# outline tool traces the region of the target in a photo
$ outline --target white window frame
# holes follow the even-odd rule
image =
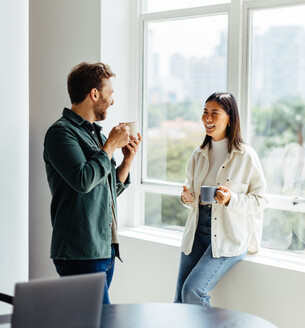
[[[145,128],[147,125],[147,114],[145,105],[146,75],[144,64],[146,59],[145,46],[147,41],[145,37],[145,30],[147,23],[161,21],[206,16],[220,13],[228,13],[228,40],[227,75],[227,87],[228,91],[235,95],[240,111],[241,126],[243,138],[247,143],[250,139],[250,122],[249,89],[250,85],[249,81],[250,77],[249,72],[250,66],[249,59],[251,35],[251,10],[269,9],[299,5],[305,5],[305,0],[233,0],[229,3],[168,11],[141,14],[141,0],[139,0],[139,98],[138,102],[140,107],[141,118],[143,129],[142,133],[143,137],[142,148],[147,147],[146,142]],[[137,219],[134,226],[144,226],[145,207],[144,196],[145,192],[175,196],[180,196],[182,184],[157,181],[142,178],[147,166],[146,160],[142,151],[141,166],[141,172],[137,187],[139,197],[137,207]],[[290,196],[276,195],[270,195],[268,207],[275,209],[299,212],[305,212],[305,198],[298,198]],[[279,253],[283,253],[286,257],[289,252],[273,251]],[[297,254],[291,253],[295,258]]]
[[[146,34],[147,25],[152,22],[159,22],[169,20],[174,20],[201,17],[220,14],[227,14],[231,11],[230,4],[221,4],[217,5],[214,5],[168,11],[163,12],[145,13],[140,16],[140,22],[141,40],[140,49],[141,47],[140,63],[146,62],[147,55],[145,52],[147,40],[146,38],[147,32]],[[148,179],[143,180],[143,176],[146,177],[146,172],[147,164],[145,155],[143,150],[142,155],[142,159],[141,180],[139,184],[140,204],[140,208],[138,224],[141,225],[145,225],[145,207],[144,196],[145,192],[174,196],[180,196],[182,187],[182,183],[174,183]],[[147,148],[146,141],[147,139],[145,134],[147,123],[147,113],[144,105],[146,101],[145,97],[146,83],[145,77],[147,76],[144,65],[142,63],[140,70],[141,71],[140,75],[141,87],[140,91],[141,117],[143,129],[143,140],[142,149]],[[230,30],[230,24],[235,24],[236,22],[231,19],[228,23],[228,34]],[[227,57],[235,58],[232,64],[233,65],[239,62],[233,55],[229,56]],[[232,47],[232,52],[236,52],[236,47]],[[234,80],[227,76],[227,85],[229,80]],[[233,35],[229,37],[236,39],[236,35],[231,34]],[[235,90],[235,86],[231,88]]]
[[[246,127],[243,131],[243,136],[246,141],[250,140],[250,136],[249,131],[251,131],[251,118],[249,100],[250,77],[249,69],[250,71],[249,55],[251,47],[251,12],[255,10],[263,10],[280,8],[301,5],[305,5],[305,0],[247,0],[244,2],[243,15],[244,19],[243,30],[244,31],[242,44],[247,46],[243,46],[243,59],[242,76],[243,86],[241,96],[241,122],[242,128]],[[268,208],[305,213],[305,198],[300,197],[270,194]]]

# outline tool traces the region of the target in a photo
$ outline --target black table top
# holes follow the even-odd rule
[[[196,328],[247,328],[277,328],[275,325],[262,318],[252,315],[236,311],[217,308],[206,309],[202,306],[185,304],[163,303],[143,303],[139,304],[126,304],[104,305],[103,307],[101,328],[120,328]]]
[[[163,303],[143,303],[139,304],[126,304],[104,305],[103,308],[101,326],[103,328],[276,328],[278,327],[262,318],[252,315],[236,311],[216,308],[205,309],[203,306],[183,304]],[[0,326],[6,324],[6,327],[10,326],[11,315],[2,315],[0,318]]]

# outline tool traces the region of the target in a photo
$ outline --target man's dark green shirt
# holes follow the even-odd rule
[[[118,179],[115,158],[109,159],[107,153],[100,149],[99,142],[103,145],[107,139],[101,132],[102,128],[98,124],[89,122],[66,107],[62,117],[49,128],[46,134],[44,144],[44,158],[47,176],[52,197],[51,206],[51,220],[53,228],[51,246],[51,258],[69,260],[96,259],[102,259],[111,257],[112,223],[112,206],[111,189],[113,193],[114,208],[116,212],[116,198],[130,183],[129,175],[124,184]]]

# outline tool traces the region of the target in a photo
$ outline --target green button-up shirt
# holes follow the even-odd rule
[[[111,248],[112,232],[111,227],[113,215],[111,189],[113,193],[114,208],[116,212],[116,198],[130,183],[129,175],[124,184],[120,182],[117,175],[115,158],[109,159],[107,153],[100,149],[99,142],[103,145],[107,139],[101,132],[102,128],[95,123],[92,124],[66,107],[62,117],[53,124],[48,130],[45,137],[43,154],[47,176],[52,197],[51,206],[51,219],[53,230],[51,244],[51,258],[68,260],[87,259],[102,259],[111,257]],[[111,184],[107,183],[108,175]]]

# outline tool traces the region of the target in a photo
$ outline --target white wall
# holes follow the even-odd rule
[[[107,136],[110,129],[121,122],[136,121],[140,120],[138,109],[137,84],[137,54],[132,53],[130,50],[134,46],[137,41],[137,36],[134,32],[137,24],[135,7],[136,9],[137,0],[116,0],[112,1],[106,0],[101,0],[101,20],[102,24],[101,33],[101,60],[109,64],[117,76],[114,85],[114,106],[109,109],[106,121],[102,124],[105,128],[104,132]],[[131,169],[132,182],[128,189],[128,192],[122,194],[118,199],[118,207],[119,227],[134,224],[133,218],[127,214],[134,213],[137,203],[134,201],[136,193],[134,181],[139,178],[137,173],[139,169],[136,162],[134,162]],[[117,150],[114,155],[118,163],[122,158],[121,151]],[[131,195],[135,196],[131,199],[127,199]]]
[[[30,151],[30,253],[30,278],[53,276],[57,274],[49,257],[51,233],[50,208],[50,193],[48,188],[42,155],[44,135],[48,127],[61,116],[64,106],[70,106],[66,85],[66,78],[72,67],[83,61],[96,62],[100,61],[100,0],[89,0],[85,1],[79,0],[30,0]]]
[[[1,46],[0,57],[0,116],[2,120],[0,132],[0,150],[1,158],[0,179],[1,183],[0,194],[0,206],[1,210],[0,225],[0,291],[13,295],[15,282],[28,279],[28,173],[29,123],[28,114],[29,110],[28,83],[28,0],[0,0],[0,42]],[[5,313],[12,310],[11,306],[0,303],[0,314]]]

